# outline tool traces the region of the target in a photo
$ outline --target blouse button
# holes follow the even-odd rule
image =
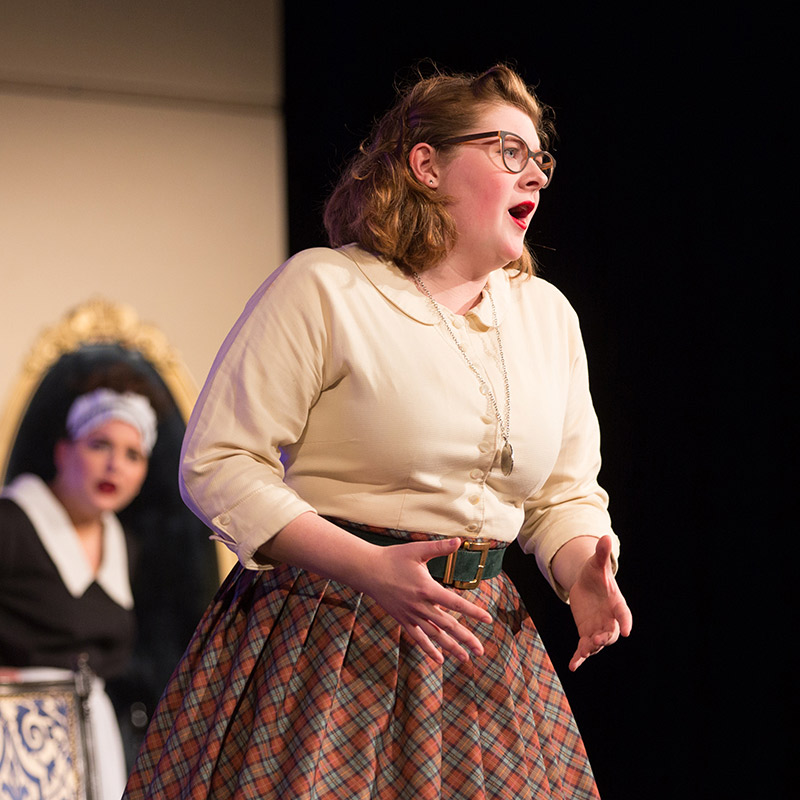
[[[468,497],[469,504],[476,505],[480,502],[480,496],[476,494],[473,494]]]
[[[474,523],[471,523],[465,526],[465,530],[469,532],[473,532],[477,530],[478,529],[478,525]]]
[[[477,469],[473,469],[470,473],[470,478],[471,478],[476,481],[481,479],[483,475],[483,472],[479,469],[475,468]]]

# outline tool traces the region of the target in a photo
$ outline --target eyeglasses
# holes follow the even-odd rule
[[[443,140],[440,144],[460,144],[474,142],[478,144],[490,144],[490,142],[477,142],[476,140],[492,138],[498,138],[500,142],[500,151],[504,167],[511,173],[521,173],[527,165],[529,159],[533,159],[539,169],[546,176],[546,181],[541,188],[548,186],[551,182],[556,163],[554,157],[546,151],[532,151],[524,140],[518,135],[505,131],[493,131],[454,137]]]

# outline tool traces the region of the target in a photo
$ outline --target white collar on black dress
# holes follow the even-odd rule
[[[19,476],[2,491],[2,496],[12,499],[27,515],[48,554],[53,561],[65,586],[72,596],[78,598],[82,596],[93,582],[97,583],[109,597],[125,609],[133,608],[133,598],[129,582],[127,552],[124,533],[117,517],[112,512],[105,512],[102,517],[103,527],[103,554],[100,569],[93,575],[83,551],[79,538],[64,508],[46,484],[38,476],[26,474]]]

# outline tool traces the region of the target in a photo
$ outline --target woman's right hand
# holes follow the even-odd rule
[[[488,612],[468,600],[465,596],[447,588],[433,579],[427,568],[427,560],[455,552],[461,544],[459,538],[425,542],[412,542],[378,548],[372,567],[358,582],[358,588],[370,596],[399,623],[408,636],[420,646],[427,655],[440,664],[444,661],[443,653],[448,653],[465,662],[469,660],[469,654],[483,655],[483,645],[469,628],[454,617],[452,612],[489,624],[493,619]]]
[[[480,622],[492,623],[491,614],[469,601],[465,596],[438,583],[430,574],[426,565],[431,558],[448,555],[458,549],[462,540],[456,538],[424,542],[410,542],[382,547],[365,541],[312,512],[307,512],[295,518],[259,549],[261,558],[286,562],[349,585],[373,598],[434,661],[440,664],[444,661],[443,653],[448,653],[464,661],[469,661],[469,653],[483,655],[483,646],[476,636],[453,616],[453,612]]]

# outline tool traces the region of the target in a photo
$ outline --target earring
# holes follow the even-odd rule
[[[432,179],[430,179],[429,182],[430,185],[433,185],[434,184],[434,180]]]

